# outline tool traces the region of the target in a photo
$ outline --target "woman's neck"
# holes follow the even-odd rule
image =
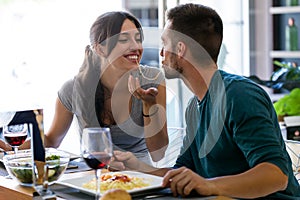
[[[129,75],[128,71],[123,71],[119,69],[114,68],[114,67],[109,66],[102,72],[101,73],[101,77],[100,77],[102,85],[104,86],[111,92],[114,90],[116,85],[118,84],[118,89],[121,85],[122,86],[124,87],[119,89],[121,89],[128,88],[127,83]],[[125,84],[120,84],[120,82],[121,81]]]

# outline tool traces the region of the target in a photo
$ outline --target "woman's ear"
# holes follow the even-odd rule
[[[96,44],[95,49],[98,55],[100,55],[102,57],[107,57],[106,51],[106,47],[101,45],[102,44]]]
[[[183,57],[185,55],[186,47],[185,43],[181,42],[178,42],[176,47],[176,51],[178,52],[176,52],[179,57]]]

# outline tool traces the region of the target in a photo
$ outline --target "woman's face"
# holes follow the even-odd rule
[[[113,65],[117,68],[128,70],[135,69],[139,67],[139,62],[140,62],[143,50],[142,43],[142,38],[139,31],[136,27],[134,23],[128,19],[126,19],[123,23],[120,34],[116,37],[117,41],[116,45],[113,49],[110,54],[107,58],[109,63]]]

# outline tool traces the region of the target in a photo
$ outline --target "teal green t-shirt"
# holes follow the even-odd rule
[[[241,76],[233,75],[220,70],[214,74],[209,87],[209,91],[201,101],[200,103],[195,96],[190,101],[186,111],[186,120],[187,124],[183,147],[174,167],[177,168],[183,166],[188,167],[200,175],[206,178],[238,174],[246,171],[260,163],[265,162],[273,163],[277,166],[290,178],[286,190],[277,192],[268,197],[283,199],[300,199],[300,187],[293,173],[291,161],[286,150],[277,119],[272,103],[268,95],[261,87]]]

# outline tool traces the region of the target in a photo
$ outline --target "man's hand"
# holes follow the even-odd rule
[[[170,187],[172,191],[174,196],[180,195],[184,197],[188,195],[194,190],[199,194],[200,194],[205,196],[212,195],[213,184],[208,181],[191,170],[185,167],[180,167],[182,168],[175,169],[168,171],[164,177],[162,185],[164,187]]]

